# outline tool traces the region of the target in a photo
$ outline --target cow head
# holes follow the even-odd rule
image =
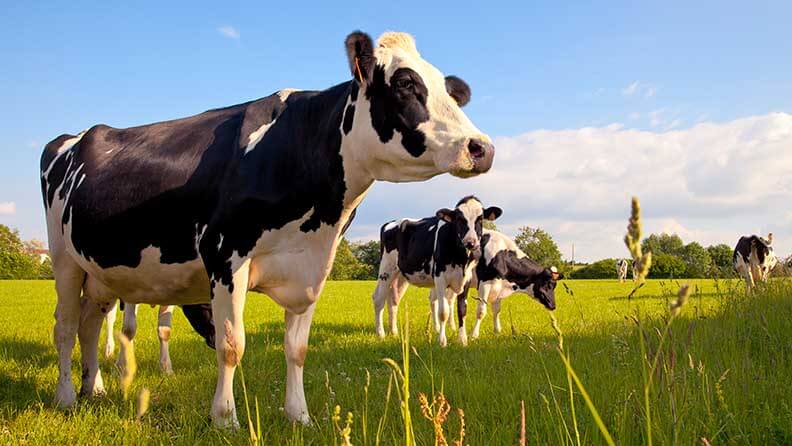
[[[522,283],[515,283],[512,289],[516,292],[522,292],[531,296],[537,300],[549,310],[555,310],[556,306],[555,297],[555,290],[558,280],[563,279],[563,276],[554,265],[553,267],[542,270],[538,275],[531,277],[529,281]]]
[[[757,244],[756,248],[761,276],[761,280],[766,281],[772,271],[778,265],[778,260],[775,254],[772,246],[773,238],[773,234],[769,233],[767,237],[768,238],[758,237],[760,243]]]
[[[422,180],[447,172],[460,177],[468,177],[489,171],[493,161],[494,148],[489,137],[476,128],[461,109],[470,99],[470,90],[465,82],[454,76],[446,76],[421,57],[411,36],[404,33],[387,32],[378,39],[376,48],[369,36],[361,32],[354,32],[346,38],[346,48],[354,84],[351,99],[355,106],[355,119],[349,137],[356,137],[362,156],[371,161],[365,167],[375,179],[400,182]]]
[[[437,218],[453,225],[454,229],[459,241],[464,248],[471,252],[478,251],[480,244],[483,231],[483,220],[486,219],[492,221],[496,220],[503,212],[500,208],[493,206],[485,209],[480,201],[475,196],[468,196],[461,199],[453,210],[445,208],[438,210],[436,213]]]

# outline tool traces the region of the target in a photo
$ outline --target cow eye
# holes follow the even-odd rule
[[[413,85],[413,81],[409,78],[402,78],[395,80],[395,84],[396,88],[401,89],[408,89],[412,87]]]

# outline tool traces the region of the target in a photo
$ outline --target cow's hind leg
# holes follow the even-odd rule
[[[60,258],[54,257],[54,272],[57,301],[55,313],[54,341],[59,357],[58,366],[59,372],[54,402],[60,407],[65,408],[74,404],[76,400],[76,393],[71,378],[71,359],[76,335],[78,331],[80,320],[80,299],[82,287],[86,275],[74,261],[64,256]]]
[[[393,283],[396,279],[397,272],[384,272],[381,265],[380,272],[375,290],[372,296],[374,306],[375,326],[375,331],[380,338],[385,338],[385,331],[383,321],[383,315],[386,303],[393,292],[392,289]]]
[[[286,310],[285,315],[286,326],[284,347],[287,366],[285,412],[290,419],[305,424],[311,423],[304,392],[303,375],[304,362],[307,354],[309,333],[315,307],[315,303],[309,306],[304,313],[298,314]]]
[[[478,291],[478,299],[476,315],[476,319],[471,335],[471,339],[478,339],[480,332],[480,326],[483,319],[486,315],[488,298],[492,291],[492,286],[489,284],[480,284]]]
[[[398,307],[401,299],[405,293],[409,285],[406,279],[399,274],[397,278],[393,280],[390,289],[388,303],[389,325],[390,333],[395,336],[398,335]]]
[[[105,393],[104,385],[99,368],[98,353],[98,346],[102,324],[111,303],[96,303],[87,298],[82,300],[81,305],[80,321],[78,333],[81,351],[82,363],[82,384],[80,392],[81,396],[92,396],[101,395]]]
[[[122,332],[127,339],[132,343],[136,334],[137,328],[137,321],[136,316],[138,305],[134,304],[125,303],[123,312],[124,312]],[[120,353],[116,363],[117,368],[122,371],[126,368],[126,356]]]
[[[112,304],[105,317],[106,325],[106,339],[105,343],[104,356],[108,358],[112,357],[115,349],[114,330],[114,325],[116,320],[118,309],[118,300]]]
[[[158,327],[157,331],[160,344],[160,367],[163,372],[168,375],[173,374],[171,360],[169,354],[169,343],[171,332],[172,318],[174,306],[159,306]]]
[[[500,318],[500,314],[502,298],[498,297],[491,305],[493,314],[494,333],[499,334],[502,329]]]

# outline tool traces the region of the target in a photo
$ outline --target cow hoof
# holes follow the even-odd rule
[[[459,331],[459,338],[460,342],[463,346],[467,346],[468,344],[468,339],[467,335],[466,330],[463,326]]]
[[[212,423],[216,428],[230,430],[238,430],[240,426],[235,413],[232,411],[224,411],[224,413],[211,416],[212,420]]]
[[[445,348],[447,345],[447,339],[444,337],[440,337],[439,339],[439,343],[441,347]]]
[[[59,387],[56,392],[55,398],[54,402],[57,407],[61,409],[67,409],[75,405],[77,397],[77,395],[73,387],[69,388],[61,388]]]
[[[162,373],[169,376],[174,374],[171,363],[167,362],[168,363],[161,363],[160,366]]]
[[[377,328],[376,331],[377,336],[382,339],[385,338],[385,333],[384,328]]]
[[[108,346],[110,345],[106,346],[104,353],[105,358],[112,358],[112,357],[114,353],[114,346]]]

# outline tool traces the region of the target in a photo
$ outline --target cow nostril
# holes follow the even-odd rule
[[[486,154],[486,149],[490,145],[480,140],[472,139],[468,145],[468,150],[473,158],[483,158]]]

